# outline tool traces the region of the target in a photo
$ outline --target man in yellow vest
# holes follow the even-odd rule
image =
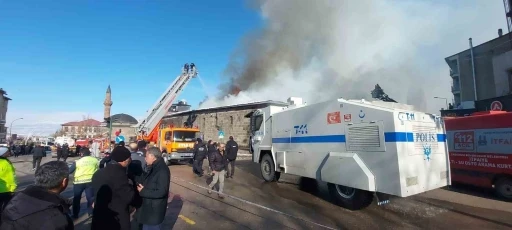
[[[91,154],[90,150],[86,148],[82,148],[81,151],[82,157],[71,165],[69,173],[74,173],[74,182],[73,189],[74,193],[73,202],[73,218],[77,219],[80,211],[80,204],[82,193],[85,191],[87,202],[87,211],[90,217],[93,211],[92,206],[94,199],[94,193],[93,189],[91,185],[93,175],[99,168],[99,162],[97,158],[90,156]]]
[[[2,181],[0,184],[0,212],[2,211],[12,197],[13,193],[17,189],[17,184],[15,172],[15,169],[12,163],[8,160],[9,151],[8,147],[0,147],[0,177]]]

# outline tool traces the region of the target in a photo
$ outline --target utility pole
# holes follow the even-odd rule
[[[24,118],[18,118],[14,120],[13,120],[10,125],[9,130],[10,130],[9,132],[9,136],[10,142],[14,142],[12,140],[12,126],[15,121],[23,119]]]

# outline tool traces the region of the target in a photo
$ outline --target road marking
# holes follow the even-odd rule
[[[192,220],[180,214],[178,217],[183,220],[187,223],[191,225],[195,225],[195,222]]]
[[[294,216],[290,214],[261,205],[245,200],[244,199],[223,193],[223,195],[247,204],[251,205],[270,211],[284,215],[293,218],[312,224],[318,226],[328,229],[336,230],[334,228],[314,222],[309,220]],[[209,190],[209,188],[187,181],[177,177],[171,176],[171,178],[184,182],[203,189],[208,190]],[[213,190],[211,192],[218,193],[217,191]]]

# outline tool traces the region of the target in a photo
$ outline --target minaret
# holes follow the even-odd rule
[[[105,119],[110,118],[111,108],[111,107],[113,103],[111,99],[111,90],[110,85],[109,85],[106,92],[106,95],[104,103],[104,117]]]

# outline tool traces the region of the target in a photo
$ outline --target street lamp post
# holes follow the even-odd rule
[[[448,107],[448,99],[443,97],[437,97],[437,96],[433,98],[438,99],[444,99],[446,104],[446,109],[444,110],[446,110],[450,109]]]
[[[23,119],[24,118],[18,118],[14,120],[11,122],[9,129],[10,128],[9,136],[11,143],[12,141],[12,126],[15,121]]]

